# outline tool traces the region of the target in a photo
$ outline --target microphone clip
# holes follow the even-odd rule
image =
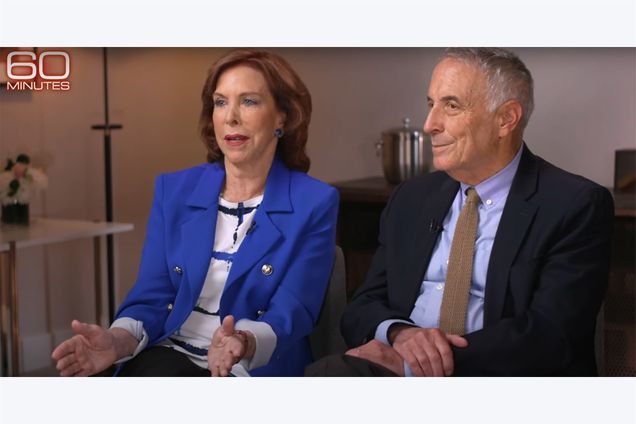
[[[431,219],[429,226],[429,232],[434,234],[438,234],[442,232],[443,231],[443,227],[440,224],[436,219]]]

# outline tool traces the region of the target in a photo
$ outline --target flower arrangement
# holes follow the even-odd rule
[[[48,177],[40,170],[30,166],[30,158],[25,154],[19,154],[15,161],[8,159],[5,167],[4,172],[0,173],[0,202],[2,205],[2,221],[12,223],[28,223],[28,205],[36,191],[47,188],[48,183]]]

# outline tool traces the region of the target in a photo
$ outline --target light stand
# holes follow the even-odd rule
[[[106,222],[112,222],[113,218],[112,189],[112,170],[111,147],[111,131],[124,128],[121,124],[111,124],[109,118],[108,83],[107,48],[103,48],[103,64],[104,86],[104,124],[92,125],[92,130],[102,130],[104,139],[104,159],[105,181],[105,190]],[[109,234],[106,239],[107,243],[107,291],[109,324],[113,321],[115,312],[114,299],[115,299],[114,288],[114,264],[113,241],[113,235]]]

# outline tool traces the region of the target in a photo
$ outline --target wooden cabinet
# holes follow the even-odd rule
[[[342,247],[345,258],[346,268],[347,294],[349,300],[364,280],[377,245],[380,217],[383,210],[395,186],[389,183],[382,177],[372,177],[368,178],[337,183],[333,184],[340,192],[340,205],[338,222],[337,243]]]
[[[605,374],[612,376],[636,376],[636,280],[635,276],[636,246],[636,211],[634,203],[634,195],[615,194],[615,205],[616,215],[615,219],[612,252],[612,261],[608,288],[605,298],[604,321],[604,328]]]

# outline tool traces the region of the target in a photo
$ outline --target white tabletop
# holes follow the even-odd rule
[[[36,246],[67,241],[130,231],[134,229],[134,225],[130,223],[113,223],[97,221],[69,220],[61,219],[39,218],[32,218],[29,225],[6,224],[3,222],[0,226],[0,252],[9,250],[9,242],[15,241],[17,248]]]

